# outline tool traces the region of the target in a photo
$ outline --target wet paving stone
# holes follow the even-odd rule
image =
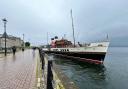
[[[24,52],[20,51],[18,52],[14,55],[11,54],[6,57],[0,57],[0,89],[33,89],[35,84],[36,74],[36,67],[35,64],[36,66],[35,60],[37,55],[38,57],[38,53],[37,49],[34,53],[35,53],[33,57],[33,50],[29,49],[30,50],[25,50]]]

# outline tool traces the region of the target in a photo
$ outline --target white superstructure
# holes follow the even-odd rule
[[[109,46],[109,42],[99,42],[97,43],[90,43],[89,45],[82,47],[68,48],[69,47],[65,48],[51,48],[50,51],[54,51],[67,52],[107,52],[108,46]],[[44,48],[43,50],[45,50],[45,51],[49,49]]]

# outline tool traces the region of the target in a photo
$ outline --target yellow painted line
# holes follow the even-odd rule
[[[37,83],[37,84],[38,89],[41,85],[40,83]]]
[[[39,57],[38,52],[35,51],[35,55],[36,53],[35,57],[36,67],[36,87],[39,88],[41,87],[41,79],[39,73],[40,75],[39,71],[40,72],[39,66],[40,68]]]
[[[45,86],[47,86],[43,83],[45,82],[41,79],[43,78],[42,75],[43,72],[42,67],[42,62],[40,62],[40,58],[39,51],[36,56],[36,61],[37,67],[37,71],[36,84],[38,85],[36,85],[38,89],[41,89]],[[44,87],[44,89],[45,89],[45,88]]]
[[[53,79],[55,82],[55,87],[53,88],[58,89],[65,89],[61,81],[53,69],[52,68],[53,75]]]
[[[42,79],[38,78],[38,82],[41,82],[41,80]]]

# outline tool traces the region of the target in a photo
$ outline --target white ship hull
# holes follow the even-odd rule
[[[43,52],[51,53],[55,53],[53,54],[60,55],[69,57],[73,57],[80,60],[81,61],[90,62],[94,63],[92,62],[99,64],[103,63],[105,57],[109,44],[109,42],[99,42],[97,43],[90,43],[90,44],[83,47],[78,47],[72,48],[74,47],[70,48],[72,47],[60,48],[53,48],[47,49],[49,48],[45,48],[41,49],[45,51]]]

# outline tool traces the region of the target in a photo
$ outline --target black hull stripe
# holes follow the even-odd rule
[[[65,53],[59,52],[54,52],[48,51],[45,53],[52,53],[56,54],[65,55],[71,57],[69,56],[74,57],[82,58],[95,60],[101,61],[104,61],[105,56],[105,52],[104,54],[83,54],[75,53],[71,53],[63,52]]]
[[[93,64],[103,64],[104,58],[105,58],[105,54],[85,54],[71,53],[66,53],[54,52],[48,51],[46,52],[45,50],[45,53],[49,53],[53,54],[57,56],[65,57],[73,60],[79,60],[77,61],[87,62]]]
[[[96,64],[103,64],[103,61],[96,60],[92,59],[81,58],[79,57],[69,56],[61,54],[54,54],[53,52],[54,55],[64,57],[69,58],[73,60],[75,59],[79,61],[91,63]]]

